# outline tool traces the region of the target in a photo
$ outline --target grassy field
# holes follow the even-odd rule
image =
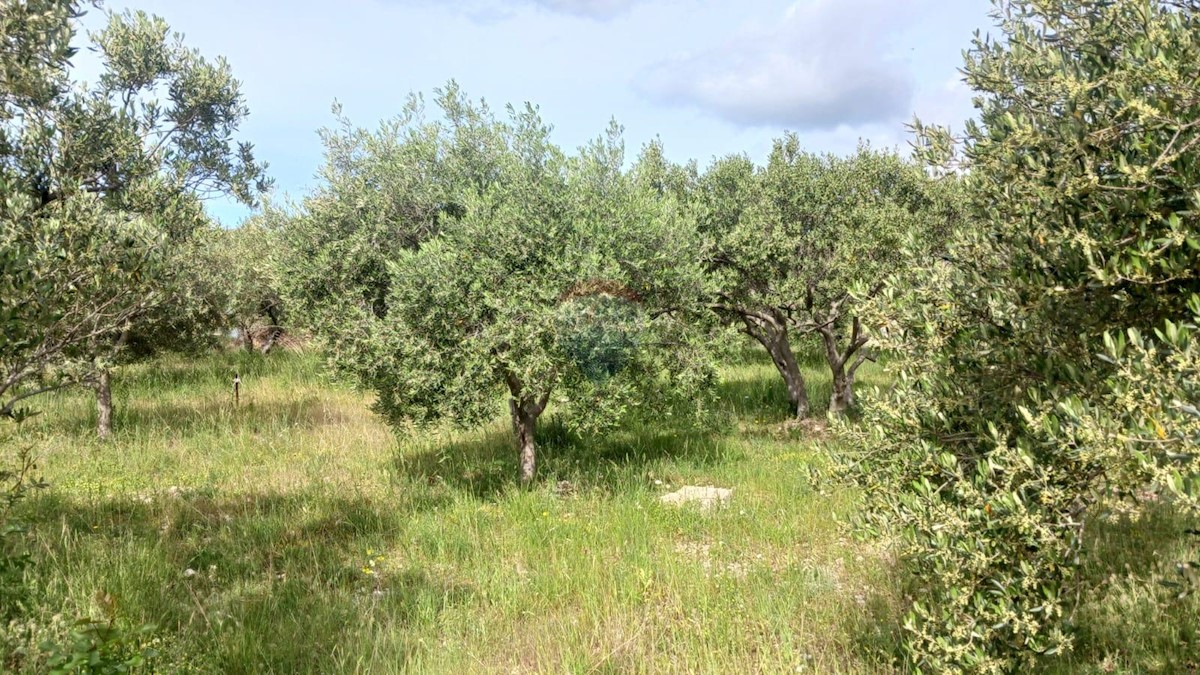
[[[727,424],[705,432],[661,425],[628,429],[605,439],[575,439],[552,419],[540,429],[539,481],[533,489],[517,488],[515,455],[504,418],[475,432],[394,433],[369,412],[365,396],[325,380],[314,355],[279,352],[269,359],[233,351],[197,361],[165,360],[122,371],[116,382],[116,438],[107,444],[93,440],[93,402],[83,391],[41,398],[44,414],[27,423],[5,453],[21,443],[36,446],[49,487],[23,508],[34,529],[27,616],[4,629],[9,648],[60,639],[70,618],[101,615],[96,592],[112,594],[121,624],[157,626],[148,639],[160,653],[154,672],[551,672],[888,672],[902,590],[881,548],[849,539],[838,523],[854,509],[853,495],[816,477],[829,458],[822,430],[787,426],[783,389],[766,360],[755,357],[725,368],[721,393]],[[1164,512],[1141,523],[1097,527],[1091,544],[1103,552],[1086,572],[1108,580],[1106,593],[1082,601],[1080,648],[1064,666],[1068,672],[1161,671],[1184,669],[1196,648],[1196,600],[1175,601],[1156,582],[1170,573],[1168,561],[1195,552],[1195,543],[1179,537],[1180,524]],[[662,506],[657,496],[684,484],[728,486],[735,494],[729,507],[710,513]],[[828,398],[828,377],[815,363],[809,370],[815,402]],[[7,668],[38,671],[37,659],[10,653]],[[243,375],[242,405],[234,407],[229,384],[235,371]],[[881,381],[879,371],[864,372],[864,386]]]

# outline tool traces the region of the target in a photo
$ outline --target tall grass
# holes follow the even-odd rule
[[[115,382],[116,436],[110,443],[93,440],[94,405],[85,392],[66,392],[38,401],[45,413],[26,424],[20,441],[37,445],[50,489],[27,504],[37,564],[29,573],[30,609],[0,639],[7,669],[38,672],[37,643],[63,638],[68,617],[97,614],[96,591],[113,594],[123,623],[153,623],[158,672],[576,672],[890,672],[901,594],[889,561],[876,546],[850,540],[838,523],[854,510],[854,495],[818,479],[828,456],[827,439],[787,424],[786,396],[768,361],[754,352],[725,368],[721,393],[728,424],[712,430],[638,424],[599,440],[574,437],[552,416],[540,430],[539,481],[532,490],[517,487],[515,455],[504,418],[478,430],[391,431],[369,412],[366,397],[323,377],[312,354],[253,355],[230,351],[195,361],[165,360],[126,369]],[[1072,664],[1083,670],[1112,662],[1134,670],[1179,662],[1179,647],[1153,629],[1179,617],[1142,598],[1149,582],[1128,579],[1112,585],[1113,600],[1083,605],[1091,625]],[[686,483],[734,488],[731,505],[711,513],[664,507],[657,496]],[[1119,548],[1147,531],[1095,536],[1115,556],[1140,561],[1137,550]],[[815,363],[805,366],[815,404],[828,400],[828,375]],[[1138,647],[1120,647],[1123,611],[1136,612]],[[883,382],[879,370],[863,369],[864,388]],[[242,377],[240,405],[233,403],[233,374]]]

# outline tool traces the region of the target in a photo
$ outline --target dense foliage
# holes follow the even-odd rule
[[[910,665],[922,670],[1008,671],[1072,648],[1069,613],[1081,589],[1076,571],[1083,533],[1101,518],[1132,517],[1152,501],[1195,513],[1200,485],[1200,361],[1195,326],[1200,320],[1200,87],[1200,4],[1152,0],[1003,0],[995,4],[1003,38],[978,39],[966,58],[966,79],[978,94],[979,124],[970,124],[961,156],[951,158],[966,175],[971,221],[956,234],[946,255],[924,269],[924,280],[908,292],[896,287],[882,295],[872,320],[883,326],[884,345],[900,352],[897,388],[866,406],[867,427],[848,431],[867,453],[856,460],[881,526],[897,523],[916,598],[905,624]],[[941,130],[921,128],[930,160],[950,146]]]
[[[266,182],[248,144],[235,144],[231,137],[248,112],[226,62],[211,62],[182,44],[162,19],[141,12],[110,16],[107,27],[89,36],[105,70],[94,83],[85,85],[71,78],[74,29],[84,4],[73,0],[5,0],[0,7],[4,87],[0,87],[0,184],[6,197],[0,207],[0,261],[5,267],[5,341],[0,347],[0,393],[5,411],[17,400],[47,388],[83,382],[97,389],[101,435],[111,428],[110,370],[124,358],[182,344],[211,332],[213,318],[194,259],[193,234],[207,225],[199,200],[211,194],[226,192],[250,204]]]
[[[261,217],[252,217],[235,229],[211,228],[205,231],[196,248],[197,262],[205,271],[199,275],[211,281],[214,286],[206,294],[220,317],[219,325],[236,329],[245,349],[268,354],[286,330],[287,316],[281,295],[282,284],[279,279],[279,249],[276,232],[266,227]]]
[[[624,152],[618,128],[570,158],[554,145],[534,108],[508,109],[507,119],[498,119],[485,105],[472,104],[452,85],[437,95],[444,120],[426,121],[419,101],[375,135],[349,130],[327,136],[326,186],[282,225],[294,301],[330,350],[335,364],[378,393],[377,409],[394,423],[449,421],[471,426],[493,418],[498,394],[507,392],[525,482],[535,475],[535,424],[553,400],[577,430],[600,431],[631,412],[673,414],[676,407],[702,413],[714,373],[704,337],[703,269],[693,255],[696,239],[682,206],[640,186],[623,171]]]
[[[806,418],[813,408],[794,346],[811,338],[830,368],[832,416],[857,406],[855,377],[863,363],[887,353],[895,385],[864,397],[860,420],[838,422],[849,455],[844,466],[865,493],[864,531],[898,542],[909,604],[903,624],[906,668],[924,672],[1010,672],[1037,667],[1074,647],[1073,612],[1090,589],[1079,571],[1085,536],[1103,520],[1137,520],[1151,504],[1191,518],[1200,511],[1200,0],[994,0],[999,39],[976,37],[963,68],[979,112],[962,139],[916,122],[916,161],[864,145],[846,157],[812,154],[793,133],[777,138],[763,167],[743,155],[724,156],[707,167],[672,164],[654,141],[629,166],[618,125],[575,152],[563,151],[533,105],[494,111],[451,84],[437,91],[430,111],[420,95],[373,131],[353,127],[335,106],[338,127],[321,131],[326,156],[317,187],[294,206],[267,205],[238,229],[221,229],[204,216],[203,199],[221,193],[253,206],[268,182],[249,145],[233,139],[248,112],[228,64],[203,58],[158,18],[141,12],[114,15],[89,39],[103,71],[91,85],[73,78],[75,27],[88,1],[0,0],[0,418],[24,421],[33,396],[79,384],[96,390],[100,436],[112,429],[111,373],[116,366],[166,350],[210,346],[234,328],[248,349],[270,350],[288,323],[311,332],[335,369],[372,394],[374,408],[396,431],[424,425],[482,426],[508,410],[524,484],[536,478],[538,421],[553,409],[566,435],[594,437],[635,419],[654,427],[706,419],[716,395],[717,356],[735,328],[762,344],[784,382],[792,416]],[[146,631],[124,629],[112,594],[94,596],[106,619],[79,622],[67,645],[46,643],[44,663],[62,670],[137,668],[153,655]],[[0,620],[22,611],[30,559],[21,504],[35,486],[32,452],[22,443],[15,469],[0,469]],[[1197,562],[1182,560],[1171,592],[1195,593]],[[371,554],[365,574],[382,576],[382,559]],[[1195,640],[1196,625],[1173,636]]]
[[[835,380],[829,410],[837,414],[855,405],[853,382],[858,369],[871,355],[867,347],[869,331],[856,314],[853,288],[868,287],[872,296],[894,272],[938,249],[957,216],[956,203],[947,198],[948,184],[934,184],[917,166],[894,153],[862,147],[850,157],[822,156],[803,151],[795,134],[777,139],[766,166],[758,170],[744,155],[719,159],[700,177],[696,197],[701,209],[700,227],[706,238],[702,256],[710,268],[715,292],[713,307],[765,347],[783,378],[796,416],[802,418],[809,414],[808,394],[792,345],[796,335],[816,334]]]

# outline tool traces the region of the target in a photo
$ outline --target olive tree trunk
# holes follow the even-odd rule
[[[107,368],[99,371],[93,386],[96,395],[98,419],[97,424],[97,433],[100,439],[107,439],[111,437],[112,431],[113,409],[111,389],[111,373]]]
[[[275,345],[277,341],[283,334],[284,330],[281,324],[281,318],[278,306],[275,302],[269,302],[264,306],[264,310],[272,324],[268,330],[268,334],[263,345],[260,349],[261,354],[267,355]]]
[[[532,482],[536,471],[536,446],[535,437],[537,422],[547,405],[549,398],[548,391],[539,398],[526,393],[523,384],[511,374],[505,374],[512,395],[509,404],[515,438],[519,453],[519,472],[521,483],[527,485]]]
[[[277,342],[278,338],[282,336],[283,330],[277,326],[274,326],[270,328],[268,335],[259,350],[261,354],[265,356],[270,352]]]
[[[826,357],[832,373],[832,388],[829,409],[829,415],[841,415],[855,406],[854,382],[857,370],[862,363],[872,357],[864,348],[869,340],[862,332],[860,320],[856,317],[852,321],[852,329],[849,341],[845,348],[841,347],[834,322],[830,321],[817,327],[817,332],[821,337],[825,347]]]
[[[796,419],[804,419],[809,415],[810,407],[806,388],[806,384],[791,347],[786,323],[778,318],[770,316],[752,316],[743,314],[742,318],[745,325],[745,332],[760,342],[770,355],[773,362],[785,383],[790,407]]]
[[[839,415],[854,407],[855,403],[854,386],[854,372],[847,370],[844,364],[831,364],[832,376],[832,388],[828,414]]]
[[[536,449],[535,438],[536,426],[539,415],[535,410],[531,410],[514,399],[510,399],[510,406],[515,436],[519,452],[519,472],[521,483],[528,484],[533,480],[536,469]]]
[[[248,326],[243,325],[238,327],[244,349],[248,352],[253,352],[255,348],[254,341]]]

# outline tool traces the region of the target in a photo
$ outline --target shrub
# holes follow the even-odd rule
[[[1200,467],[1200,363],[1195,328],[1200,318],[1200,110],[1200,3],[1181,0],[998,0],[995,8],[1003,39],[977,39],[966,59],[966,79],[977,92],[980,124],[969,124],[961,157],[933,156],[951,146],[944,131],[916,125],[925,159],[954,160],[964,172],[972,222],[956,234],[946,256],[926,265],[915,287],[892,286],[877,299],[871,318],[881,344],[898,352],[896,388],[870,397],[862,429],[844,429],[864,451],[849,464],[867,494],[873,528],[898,530],[915,598],[906,621],[906,659],[915,670],[999,672],[1025,666],[1072,648],[1069,609],[1086,588],[1077,573],[1083,531],[1098,518],[1138,513],[1148,498],[1196,512]]]

